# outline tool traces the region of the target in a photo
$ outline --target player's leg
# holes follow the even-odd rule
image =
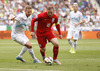
[[[49,41],[54,45],[53,48],[53,59],[54,63],[59,64],[57,65],[61,65],[61,64],[57,59],[58,54],[59,50],[59,47],[58,40],[53,33],[50,33],[47,37],[48,41]]]
[[[33,59],[33,63],[40,63],[42,62],[38,60],[35,56],[34,52],[32,48],[32,44],[30,43],[28,37],[27,39],[26,35],[24,35],[24,39],[27,41],[24,41],[25,45],[23,46],[26,46],[28,49],[29,54],[30,54]]]
[[[27,51],[27,47],[25,46],[24,46],[19,54],[16,58],[17,60],[21,60],[22,62],[26,62],[25,61],[22,57],[23,54]]]
[[[28,40],[25,45],[28,49],[29,54],[30,54],[33,59],[33,63],[40,63],[42,62],[38,60],[35,56],[34,52],[32,48],[32,45]]]
[[[74,50],[76,54],[77,41],[79,36],[79,31],[75,31],[74,34],[73,38],[74,42]]]
[[[11,36],[12,40],[13,40],[18,43],[22,45],[21,42],[22,44],[23,38],[22,34],[18,34],[14,35],[11,34]],[[16,58],[16,59],[21,61],[24,62],[25,62],[25,61],[22,56],[27,50],[27,48],[28,47],[24,46],[19,54]]]
[[[70,52],[72,52],[74,48],[74,46],[71,39],[73,34],[74,33],[70,30],[69,29],[67,36],[68,43],[72,46],[71,47]]]
[[[75,48],[73,46],[72,40],[71,39],[67,39],[69,44],[73,47],[71,48]]]
[[[40,48],[40,52],[42,56],[43,61],[44,60],[46,56],[45,55],[46,48],[44,47],[45,48]]]
[[[46,36],[37,36],[38,43],[40,48],[40,52],[42,56],[43,61],[44,60],[46,56],[45,57],[46,46],[45,48],[47,41],[45,37]]]
[[[23,40],[23,35],[21,34],[17,34],[15,35],[11,35],[12,39],[16,42],[22,45],[24,45],[22,43],[24,39]],[[22,56],[27,50],[27,48],[28,47],[24,46],[19,54],[16,58],[16,59],[21,61],[24,62],[25,62],[25,61]]]
[[[15,41],[21,44],[22,45],[24,45],[28,42],[26,41],[30,41],[28,39],[24,38],[24,35],[19,35],[17,36]],[[24,46],[18,56],[22,56],[28,49],[27,46]],[[26,39],[26,40],[25,41],[25,39]]]
[[[74,40],[74,51],[76,51],[77,44],[77,40]]]
[[[28,47],[24,46],[18,56],[22,56],[27,50],[27,48]]]
[[[16,58],[17,60],[21,60],[22,62],[26,62],[25,61],[22,57],[23,54],[28,50],[33,59],[36,60],[38,58],[36,58],[32,49],[32,47],[31,43],[30,43],[28,38],[24,35],[20,34],[18,34],[17,36],[16,34],[15,40],[13,40],[24,46],[20,53],[19,54]]]
[[[69,30],[67,36],[68,43],[73,47],[73,44],[71,39],[72,37],[73,32]]]
[[[61,64],[57,59],[58,54],[59,50],[59,46],[57,38],[53,38],[49,41],[54,45],[53,48],[53,59],[54,63],[59,64],[57,65],[61,65]]]
[[[74,50],[74,46],[71,39],[67,39],[69,44],[72,46],[69,52],[72,52]]]
[[[25,34],[23,37],[24,38],[23,45],[27,47],[29,53],[34,60],[37,59],[35,56],[34,52],[32,48],[32,44],[30,43],[28,38],[27,38]]]

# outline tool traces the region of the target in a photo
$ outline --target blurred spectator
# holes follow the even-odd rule
[[[72,6],[74,2],[77,2],[79,5],[79,11],[81,11],[83,13],[84,17],[85,20],[86,18],[86,26],[90,26],[91,25],[92,27],[93,23],[92,21],[91,23],[91,19],[96,23],[93,25],[98,26],[99,23],[100,25],[100,21],[98,21],[100,18],[97,17],[100,17],[98,14],[97,9],[95,4],[95,8],[94,9],[91,3],[91,0],[0,0],[0,26],[1,24],[4,25],[11,25],[15,22],[14,21],[13,19],[10,19],[13,14],[13,17],[23,12],[25,6],[27,5],[31,5],[33,9],[32,11],[33,15],[33,17],[38,16],[36,15],[42,12],[45,12],[46,10],[47,5],[50,4],[53,6],[54,6],[55,13],[54,11],[54,13],[58,15],[59,19],[60,20],[58,20],[61,25],[61,29],[62,27],[64,31],[65,29],[65,25],[63,25],[68,23],[66,23],[67,21],[67,17],[69,13],[69,12],[73,10]],[[98,0],[97,1],[100,5],[100,0]]]
[[[100,7],[100,0],[96,0],[98,3]]]

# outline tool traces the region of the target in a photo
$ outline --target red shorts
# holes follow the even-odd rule
[[[38,43],[40,47],[40,48],[44,48],[46,46],[47,42],[48,39],[49,43],[52,38],[56,38],[56,37],[52,32],[44,36],[37,36]]]

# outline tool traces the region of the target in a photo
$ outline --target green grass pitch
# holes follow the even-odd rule
[[[79,40],[78,39],[77,52],[78,53],[74,54],[69,53],[70,47],[70,46],[67,41],[68,40],[62,39],[64,40],[59,40],[59,46],[60,46],[58,58],[59,60],[62,64],[63,65],[58,65],[54,64],[51,66],[45,66],[47,65],[43,62],[40,52],[39,47],[36,40],[32,39],[34,40],[30,40],[32,43],[34,52],[37,58],[42,61],[42,64],[37,64],[33,63],[33,61],[31,57],[28,52],[28,50],[23,56],[23,57],[26,61],[26,63],[23,63],[17,60],[16,61],[16,56],[18,55],[21,50],[23,46],[22,46],[19,44],[11,40],[0,40],[0,71],[100,71],[100,39],[96,40],[97,39]],[[46,47],[46,56],[51,56],[52,58],[53,52],[53,47],[51,43],[48,43]]]

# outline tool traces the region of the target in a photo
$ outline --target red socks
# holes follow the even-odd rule
[[[53,58],[54,60],[57,59],[59,48],[60,47],[55,47],[54,45],[53,50]]]
[[[60,47],[55,47],[54,45],[53,50],[53,58],[54,60],[57,59],[59,48]],[[44,55],[45,57],[45,52],[42,52],[40,48],[40,52],[43,58]]]
[[[40,52],[42,56],[45,56],[45,52],[42,52],[40,48]]]

